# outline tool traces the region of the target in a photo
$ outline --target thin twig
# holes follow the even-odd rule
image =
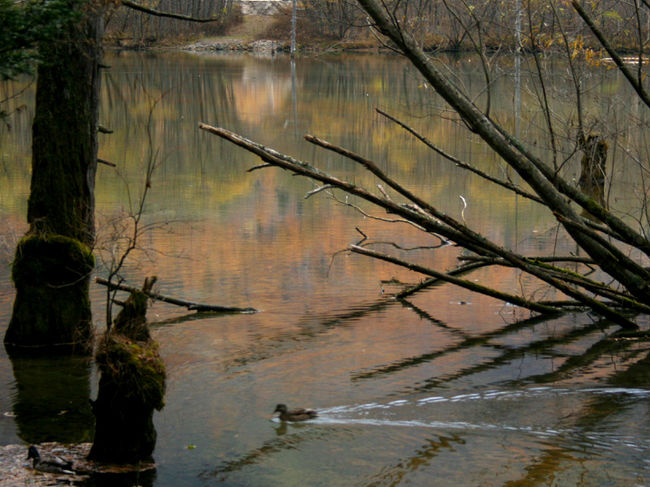
[[[376,108],[376,112],[392,121],[404,129],[437,153],[457,166],[467,170],[489,181],[516,193],[517,194],[541,204],[545,204],[541,198],[531,193],[524,191],[508,181],[504,181],[489,175],[467,163],[462,161],[433,144],[429,139],[419,133],[414,129],[408,125],[380,109]]]
[[[322,191],[332,188],[332,186],[330,185],[323,185],[311,191],[310,191],[305,195],[304,199],[307,199],[316,194]]]
[[[483,286],[474,282],[465,280],[412,263],[390,256],[358,246],[353,245],[349,248],[353,252],[368,256],[398,265],[402,267],[449,282],[466,289],[493,297],[509,303],[529,309],[544,314],[554,314],[562,312],[558,308],[538,304],[524,299],[520,297]]]

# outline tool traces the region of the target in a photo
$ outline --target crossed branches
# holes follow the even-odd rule
[[[378,195],[362,187],[326,173],[308,163],[280,153],[225,129],[200,123],[200,128],[229,141],[259,156],[265,164],[256,167],[279,167],[314,180],[329,188],[336,188],[372,203],[388,212],[414,224],[426,232],[443,238],[474,252],[483,262],[473,264],[472,269],[489,265],[501,265],[517,268],[534,276],[574,299],[571,303],[590,308],[626,329],[634,329],[638,326],[615,308],[631,309],[641,312],[650,312],[650,307],[636,300],[627,293],[621,292],[612,287],[592,280],[572,270],[556,265],[548,259],[523,256],[497,245],[469,228],[463,223],[442,212],[407,189],[384,173],[374,162],[352,152],[311,135],[304,136],[306,140],[326,149],[339,153],[360,164],[409,202],[400,204],[396,202],[383,191]],[[537,302],[456,277],[457,272],[440,272],[371,250],[362,245],[352,245],[347,249],[351,252],[390,262],[431,277],[430,283],[441,280],[544,314],[562,313],[563,304]],[[567,256],[567,261],[574,260]]]

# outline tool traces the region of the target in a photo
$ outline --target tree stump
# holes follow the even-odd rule
[[[590,197],[601,206],[606,207],[604,198],[606,167],[606,163],[608,147],[607,143],[599,136],[595,135],[589,135],[586,139],[582,135],[578,141],[583,152],[583,156],[581,160],[581,174],[578,183],[581,191]],[[583,211],[583,217],[589,215]]]
[[[96,421],[95,438],[88,458],[97,462],[117,464],[136,464],[142,462],[151,462],[157,434],[153,424],[153,411],[162,409],[164,405],[165,380],[166,376],[164,364],[159,354],[158,345],[150,336],[146,321],[147,298],[142,291],[136,291],[127,299],[112,328],[99,343],[96,359],[101,375],[97,400],[91,402]],[[150,289],[156,278],[146,279],[144,289]]]

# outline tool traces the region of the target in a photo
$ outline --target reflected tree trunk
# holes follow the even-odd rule
[[[605,186],[606,164],[608,145],[602,138],[596,135],[591,135],[586,138],[582,136],[579,141],[580,146],[583,152],[583,156],[581,160],[581,173],[578,183],[582,192],[588,195],[602,207],[606,207],[605,196]],[[588,217],[589,213],[585,211],[582,215]]]
[[[31,357],[19,356],[11,358],[16,385],[16,391],[12,401],[12,408],[18,430],[18,436],[26,443],[35,444],[51,441],[66,443],[79,443],[92,441],[94,420],[88,400],[90,393],[90,379],[91,363],[88,357],[71,356],[67,357]]]

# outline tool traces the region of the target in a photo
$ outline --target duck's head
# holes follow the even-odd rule
[[[40,455],[38,451],[34,445],[31,445],[28,449],[28,455],[27,459],[39,459],[40,457]]]
[[[277,405],[273,413],[280,413],[282,414],[287,412],[287,406],[284,404],[277,404]]]

